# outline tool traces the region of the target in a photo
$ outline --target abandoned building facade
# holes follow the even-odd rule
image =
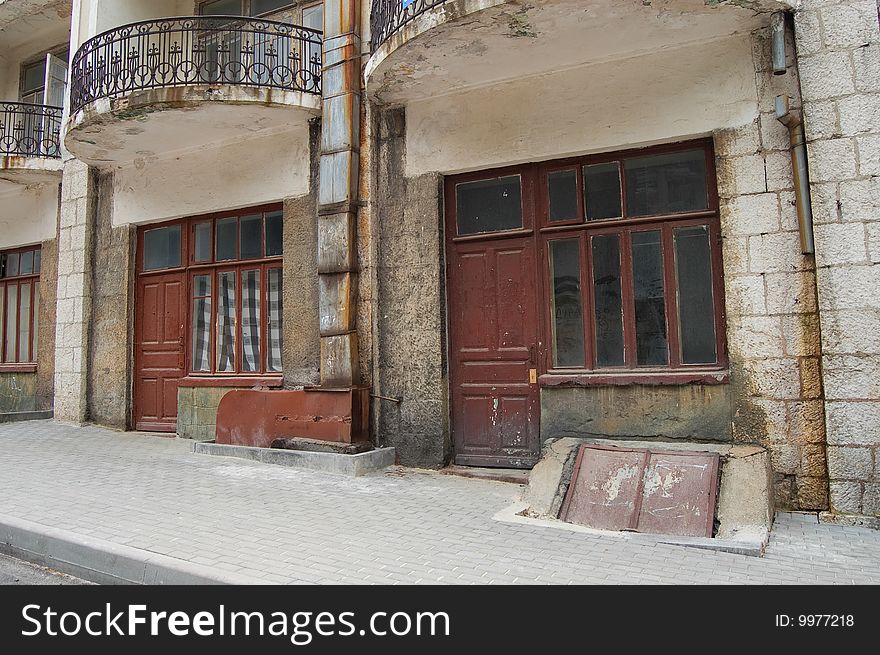
[[[398,463],[414,466],[532,467],[547,440],[561,437],[758,446],[766,453],[771,501],[778,508],[877,518],[880,513],[880,27],[877,0],[534,0],[0,0],[0,415],[21,416],[53,411],[56,420],[212,440],[223,426],[221,400],[235,390],[259,395],[247,420],[278,418],[271,397],[301,405],[317,426],[338,419],[359,436],[396,449]]]

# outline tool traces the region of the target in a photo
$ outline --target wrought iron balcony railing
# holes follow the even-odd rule
[[[371,48],[373,52],[392,35],[419,15],[436,6],[441,4],[447,0],[372,0],[371,21]]]
[[[97,99],[118,97],[139,90],[201,84],[223,84],[271,88],[317,94],[321,93],[322,32],[308,28],[267,20],[233,16],[198,16],[165,18],[131,24],[105,32],[85,42],[74,55],[71,67],[71,111],[75,112]]]
[[[0,104],[0,154],[7,156],[60,158],[60,133],[63,108],[30,104],[6,102]]]

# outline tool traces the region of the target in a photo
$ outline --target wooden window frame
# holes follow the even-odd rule
[[[283,203],[274,203],[264,205],[185,218],[158,224],[145,225],[138,228],[136,263],[138,276],[159,275],[178,272],[185,276],[186,303],[184,351],[185,369],[181,384],[185,386],[227,386],[231,384],[278,386],[283,375],[283,358],[281,371],[268,371],[268,310],[268,270],[283,269],[283,254],[249,259],[240,259],[240,227],[236,221],[236,259],[216,260],[216,222],[221,219],[259,214],[263,215],[262,252],[266,253],[266,214],[283,211]],[[260,354],[258,371],[242,371],[242,295],[241,291],[242,271],[260,270]],[[217,372],[216,361],[218,293],[218,275],[222,272],[234,272],[236,281],[235,309],[236,313],[234,371]],[[211,312],[209,353],[210,371],[193,371],[193,279],[200,275],[209,275],[211,279]],[[144,270],[144,233],[150,230],[171,227],[181,225],[181,267]],[[195,261],[195,226],[206,222],[210,222],[210,259],[206,261]]]
[[[25,275],[19,275],[0,278],[0,326],[0,372],[35,372],[37,367],[37,360],[39,339],[35,329],[35,320],[39,320],[35,307],[35,301],[39,296],[42,265],[39,270]],[[14,286],[18,289],[16,301],[15,344],[15,361],[7,361],[9,357],[7,350],[7,299],[8,289]],[[21,339],[20,333],[21,319],[20,315],[22,297],[21,286],[25,284],[30,284],[29,327],[28,357],[23,361],[20,353]],[[41,253],[41,246],[35,245],[0,251],[0,256],[26,252]]]
[[[251,0],[239,0],[239,3],[241,11],[240,16],[245,17],[254,17],[256,18],[269,16],[273,14],[293,7],[299,4],[298,0],[293,0],[275,9],[258,14],[251,14]],[[198,4],[198,14],[203,16],[204,6],[216,0],[204,0]]]

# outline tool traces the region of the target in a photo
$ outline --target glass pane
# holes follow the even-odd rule
[[[16,357],[17,329],[17,317],[18,289],[18,285],[7,285],[6,310],[6,351],[5,362],[14,363],[18,361]]]
[[[548,173],[548,189],[550,209],[550,221],[559,221],[575,219],[579,217],[577,193],[577,174],[575,170],[567,170]]]
[[[324,8],[323,3],[304,8],[302,14],[303,17],[302,26],[320,31],[323,31],[323,20]]]
[[[519,175],[460,184],[456,186],[457,200],[457,216],[458,234],[463,235],[517,229],[522,227],[521,181]]]
[[[708,197],[705,155],[703,150],[694,150],[625,160],[627,195],[627,215],[632,216],[640,216],[681,212],[708,209]]]
[[[282,270],[276,268],[268,271],[268,328],[269,332],[268,347],[268,365],[267,370],[274,372],[280,372],[282,368],[281,352],[282,348],[282,311],[283,297],[282,290]]]
[[[666,324],[663,267],[660,231],[632,232],[632,250],[636,337],[637,364],[641,366],[668,365],[668,346]]]
[[[709,235],[707,225],[675,229],[673,233],[675,246],[676,274],[678,289],[678,311],[681,339],[681,361],[685,364],[708,364],[717,362],[714,303],[712,283],[712,270]]]
[[[624,339],[623,335],[620,252],[619,239],[618,235],[600,235],[592,238],[593,275],[596,333],[596,358],[598,367],[623,366],[625,362],[624,355]]]
[[[34,288],[33,299],[33,316],[32,349],[31,361],[36,361],[38,353],[39,341],[39,322],[40,300],[40,287],[37,283]]]
[[[586,212],[587,220],[596,220],[622,217],[619,164],[615,162],[583,166]]]
[[[565,239],[550,242],[551,272],[553,283],[553,299],[552,304],[554,336],[554,362],[556,367],[583,367],[585,363],[584,352],[584,330],[580,281],[581,268],[580,259],[580,239]]]
[[[22,94],[28,94],[35,90],[44,88],[45,82],[45,58],[39,62],[28,66],[24,70],[22,89]]]
[[[201,5],[200,11],[201,15],[231,15],[238,16],[242,14],[242,4],[241,0],[212,0]]]
[[[232,272],[218,273],[217,327],[216,367],[218,372],[235,372],[235,338],[237,318],[236,313],[236,274]]]
[[[20,253],[11,253],[5,256],[4,277],[14,277],[19,275],[19,269]]]
[[[181,266],[181,225],[176,225],[170,227],[160,228],[149,230],[144,233],[144,270],[153,270]]]
[[[261,309],[260,296],[260,270],[242,272],[242,371],[251,372],[259,372],[261,367],[260,352],[261,331],[260,326]]]
[[[194,230],[194,261],[199,262],[211,261],[211,222],[197,223]]]
[[[198,372],[210,372],[211,322],[212,303],[211,294],[211,275],[201,275],[193,277],[192,352],[192,370]]]
[[[281,211],[266,214],[266,256],[277,256],[282,255],[283,249],[283,215]]]
[[[2,315],[5,304],[5,285],[0,285],[0,363],[5,362],[4,354],[5,334],[5,323],[2,319]]]
[[[20,258],[20,275],[31,275],[33,272],[33,251],[29,251],[21,253]]]
[[[259,15],[265,13],[284,7],[293,3],[293,0],[251,0],[251,15]]]
[[[41,272],[41,250],[37,249],[34,253],[34,273],[37,274]]]
[[[254,259],[262,257],[262,240],[263,232],[262,215],[241,216],[239,223],[240,229],[240,259]]]
[[[216,260],[220,261],[236,259],[237,217],[231,217],[222,219],[217,221],[215,226],[216,234]]]
[[[31,361],[30,352],[30,329],[31,307],[31,284],[27,283],[20,286],[20,295],[21,299],[19,313],[19,362],[27,362]]]

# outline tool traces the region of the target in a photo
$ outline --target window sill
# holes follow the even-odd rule
[[[37,364],[17,364],[0,364],[0,373],[37,373]]]
[[[277,388],[283,385],[283,377],[261,377],[257,376],[243,377],[213,377],[189,376],[180,379],[178,385],[180,387],[190,388],[211,387],[255,387],[257,386]]]
[[[647,371],[612,373],[599,373],[591,371],[579,371],[550,373],[539,376],[539,386],[548,388],[557,387],[621,386],[634,385],[680,385],[693,384],[720,385],[729,383],[729,369],[718,369],[704,370]]]

